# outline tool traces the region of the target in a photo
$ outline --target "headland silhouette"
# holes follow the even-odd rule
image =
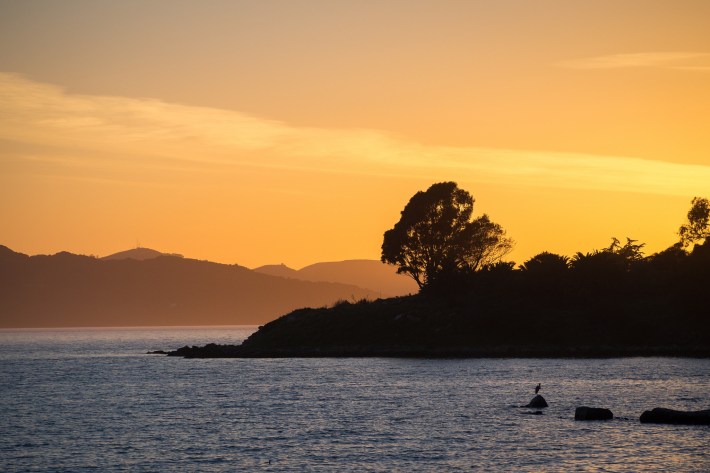
[[[695,198],[679,232],[680,240],[665,250],[646,257],[643,253],[644,244],[628,237],[624,243],[614,237],[609,245],[588,253],[577,252],[572,258],[548,252],[540,253],[519,266],[503,259],[513,244],[502,228],[485,215],[472,220],[473,198],[451,181],[432,185],[426,192],[418,192],[408,203],[395,226],[383,234],[382,261],[397,264],[399,272],[411,276],[422,290],[414,296],[356,302],[344,301],[330,308],[299,309],[263,326],[239,346],[215,345],[177,349],[170,354],[189,357],[390,356],[454,357],[458,356],[535,357],[660,356],[710,356],[710,314],[707,309],[707,289],[710,285],[710,204],[707,199]]]

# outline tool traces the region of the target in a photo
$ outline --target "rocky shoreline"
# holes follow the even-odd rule
[[[263,348],[246,345],[230,345],[208,344],[204,346],[187,346],[171,351],[165,352],[161,350],[151,353],[188,358],[316,358],[320,357],[339,358],[391,357],[404,358],[608,358],[631,357],[673,357],[710,358],[710,349],[701,346],[693,347],[668,346],[650,347],[606,347],[602,346],[576,347],[503,346],[475,347],[413,347],[345,346]]]
[[[710,358],[710,320],[692,307],[684,309],[674,306],[639,304],[636,298],[616,305],[603,300],[587,304],[571,303],[542,304],[525,296],[492,298],[488,300],[446,299],[418,295],[374,301],[341,302],[330,308],[299,309],[260,327],[240,345],[225,345],[187,346],[171,351],[168,355],[193,358],[378,357],[475,358],[594,358],[635,357],[687,357]]]

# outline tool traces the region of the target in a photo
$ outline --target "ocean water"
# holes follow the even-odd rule
[[[675,426],[639,424],[641,411],[657,407],[710,409],[710,360],[669,358],[585,359],[247,359],[192,360],[144,354],[148,350],[176,348],[188,344],[241,341],[254,327],[208,328],[0,330],[0,472],[98,472],[373,471],[710,471],[710,426]],[[610,408],[618,418],[603,422],[574,422],[574,408],[583,405]],[[518,407],[531,399],[538,381],[550,406],[539,416]]]

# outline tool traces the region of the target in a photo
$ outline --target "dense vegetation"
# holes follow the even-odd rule
[[[240,346],[216,346],[180,349],[173,354],[188,356],[573,356],[672,355],[710,356],[710,232],[708,199],[694,198],[687,222],[680,227],[678,243],[661,252],[644,257],[643,244],[629,238],[623,245],[616,237],[608,247],[568,257],[547,252],[540,253],[519,266],[502,260],[503,253],[494,251],[486,264],[471,265],[463,240],[477,244],[466,231],[470,215],[467,197],[429,199],[429,211],[418,212],[425,224],[417,226],[411,218],[396,239],[386,233],[382,259],[394,262],[390,255],[409,254],[399,262],[402,272],[415,278],[423,289],[415,296],[383,300],[340,303],[331,308],[298,310],[264,326]],[[501,228],[496,228],[495,237],[483,245],[510,244]],[[432,228],[440,228],[446,234],[432,235]],[[448,248],[439,248],[447,241],[457,242]],[[446,187],[451,193],[460,191],[455,185]],[[436,215],[444,216],[444,221],[437,221]]]
[[[401,218],[391,230],[385,231],[381,258],[382,262],[398,265],[398,272],[409,275],[416,281],[420,288],[439,282],[449,276],[465,272],[476,271],[498,261],[512,249],[513,243],[506,235],[501,226],[491,221],[487,214],[472,220],[474,199],[468,192],[459,188],[455,182],[436,183],[424,192],[417,192],[410,200],[401,213]]]

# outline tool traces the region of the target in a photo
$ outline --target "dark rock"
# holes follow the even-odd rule
[[[237,345],[222,345],[211,343],[202,347],[194,346],[185,346],[176,350],[167,353],[168,356],[178,356],[188,358],[217,358],[240,357],[241,350],[241,346]]]
[[[640,417],[640,423],[647,423],[674,424],[697,425],[710,425],[710,409],[699,411],[681,411],[664,408],[654,408],[653,410],[644,412]]]
[[[548,407],[548,405],[546,401],[542,396],[538,394],[526,405],[522,407],[537,408],[541,408]]]
[[[575,420],[583,421],[592,420],[606,420],[613,419],[613,413],[609,409],[603,408],[596,408],[590,407],[582,406],[576,408],[575,413]]]

